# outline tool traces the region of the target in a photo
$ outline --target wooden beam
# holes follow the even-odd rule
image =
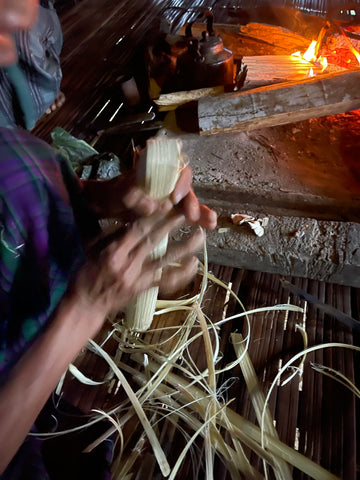
[[[261,128],[296,122],[312,118],[336,114],[358,109],[360,108],[360,69],[349,71],[326,74],[301,81],[281,83],[243,92],[232,93],[211,97],[200,98],[197,104],[198,123],[200,134],[212,134],[221,132],[242,131],[248,131]]]
[[[161,94],[158,99],[155,99],[154,102],[157,105],[160,112],[165,111],[169,111],[174,110],[179,107],[179,106],[192,101],[198,100],[203,97],[216,95],[223,94],[225,90],[223,86],[218,86],[216,87],[212,87],[193,90],[187,91],[181,91],[170,93],[165,94]]]

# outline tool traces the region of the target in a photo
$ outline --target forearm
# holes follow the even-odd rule
[[[72,296],[67,296],[60,304],[50,324],[44,332],[20,360],[14,369],[9,380],[0,390],[0,474],[2,473],[22,443],[43,406],[54,389],[61,376],[82,347],[86,344],[87,340],[96,334],[102,323],[104,314],[88,309],[84,312],[84,305]]]

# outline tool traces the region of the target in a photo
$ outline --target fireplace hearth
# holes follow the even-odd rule
[[[179,129],[174,111],[163,112],[147,99],[135,109],[123,107],[119,109],[124,100],[117,80],[132,63],[128,61],[131,43],[142,42],[143,48],[133,48],[137,53],[149,47],[148,40],[154,40],[154,35],[145,36],[146,30],[137,29],[137,25],[149,26],[151,14],[130,18],[123,14],[121,31],[114,29],[104,37],[103,58],[99,53],[99,39],[94,47],[94,61],[90,67],[87,58],[75,55],[66,36],[71,30],[72,15],[64,16],[64,52],[63,57],[64,85],[67,101],[60,111],[38,124],[34,132],[47,141],[52,127],[59,125],[103,151],[112,151],[122,156],[131,152],[133,141],[141,145],[162,126],[167,128],[168,134],[180,136],[194,172],[194,187],[200,198],[219,212],[219,228],[208,235],[210,261],[257,270],[304,277],[356,286],[360,286],[360,207],[360,111],[355,108],[338,110],[336,115],[321,112],[303,121],[290,120],[287,124],[213,135],[188,134]],[[312,10],[305,2],[278,4],[270,8],[260,2],[251,8],[243,2],[213,5],[214,28],[234,57],[248,67],[246,80],[239,93],[270,86],[276,89],[280,83],[305,81],[311,74],[315,80],[321,78],[323,66],[318,62],[301,60],[289,63],[288,59],[296,52],[304,53],[313,40],[318,40],[322,29],[326,28],[318,53],[329,60],[325,73],[338,74],[358,71],[357,60],[348,42],[359,52],[360,26],[357,3],[346,7],[342,3],[329,12],[324,2],[312,3]],[[184,22],[198,16],[183,2],[185,9],[167,9],[165,13],[172,22],[167,33],[172,39],[186,32]],[[263,237],[259,237],[246,224],[233,225],[230,216],[236,213],[251,215],[257,219],[268,218]],[[83,62],[90,78],[72,79],[72,71],[78,71],[79,62]],[[199,38],[205,27],[204,19],[192,25],[192,33]],[[120,125],[116,135],[98,135],[98,130]],[[90,33],[85,43],[88,52],[93,37]],[[166,51],[171,64],[174,50]],[[190,113],[186,119],[189,124],[195,120]],[[114,64],[114,48],[118,55]]]
[[[347,84],[342,82],[348,75],[360,75],[359,65],[360,29],[353,20],[351,28],[323,18],[307,24],[303,16],[304,24],[295,32],[281,26],[258,23],[243,25],[215,24],[215,31],[223,38],[224,46],[233,52],[235,61],[241,59],[248,69],[246,81],[237,93],[215,90],[196,100],[185,104],[186,92],[161,96],[157,101],[163,110],[177,108],[175,112],[169,112],[165,122],[172,131],[175,125],[191,132],[197,126],[197,134],[178,132],[194,172],[194,187],[200,198],[219,212],[219,225],[216,231],[208,233],[208,250],[210,261],[238,267],[360,286],[360,109],[360,94],[356,87],[358,80],[352,80]],[[260,238],[246,223],[235,226],[230,218],[237,212],[267,223]],[[302,55],[312,43],[317,55],[305,62]],[[199,36],[205,25],[196,23],[191,28]],[[327,88],[328,78],[336,87],[332,94]],[[291,95],[281,95],[281,88],[291,88]],[[302,116],[308,100],[313,108]],[[311,88],[307,92],[299,90],[303,83]],[[297,57],[290,54],[300,49]],[[276,117],[280,112],[281,120]]]

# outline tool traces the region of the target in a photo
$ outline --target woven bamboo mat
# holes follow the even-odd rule
[[[352,393],[335,381],[311,369],[311,362],[331,367],[347,376],[351,381],[359,380],[359,367],[355,368],[360,356],[339,348],[330,348],[310,353],[307,357],[302,375],[297,375],[284,386],[276,386],[271,396],[269,405],[280,439],[339,477],[348,480],[356,479],[359,459],[356,439],[357,431],[356,410],[359,406]],[[306,316],[293,312],[288,313],[276,311],[251,315],[251,338],[249,346],[249,353],[263,390],[267,392],[281,365],[303,348],[301,336],[295,329],[295,324],[302,324],[307,330],[309,346],[330,342],[359,343],[359,337],[354,336],[351,330],[340,322],[282,288],[279,275],[240,270],[211,264],[210,270],[239,296],[247,310],[288,302],[306,308]],[[288,278],[292,284],[354,318],[359,318],[360,293],[357,289],[304,279]],[[110,409],[119,398],[107,387],[94,387],[84,386],[68,375],[64,390],[65,398],[87,414],[93,408]],[[227,382],[226,399],[234,399],[230,407],[256,424],[255,415],[239,366],[229,373],[220,377],[218,387]],[[239,307],[232,298],[228,298],[225,290],[215,285],[210,285],[203,302],[203,310],[214,323],[237,312]],[[169,423],[165,422],[159,430],[159,436],[166,450],[170,464],[174,464],[184,444],[182,434]],[[103,378],[107,368],[103,360],[90,352],[82,352],[76,363],[83,373],[96,380]],[[222,363],[226,364],[235,358],[230,340],[230,333],[235,330],[246,333],[246,328],[240,320],[223,324],[220,334],[220,349],[223,354]],[[184,463],[178,478],[204,478],[204,466],[200,456],[204,446],[201,440],[197,443],[197,460],[195,464],[189,457]],[[137,478],[148,479],[163,478],[157,469],[151,450],[145,448]],[[192,356],[200,369],[206,366],[202,340],[192,345]],[[214,478],[223,480],[232,478],[220,460],[216,460]],[[174,313],[167,321],[169,325],[181,323],[181,313]],[[310,477],[294,469],[292,479],[306,479]],[[140,434],[142,427],[134,424],[127,435]],[[253,455],[252,462],[261,470],[260,460]],[[116,349],[115,345],[109,344],[107,350],[113,355]],[[121,360],[125,363],[132,360],[125,355]],[[156,321],[159,328],[163,321],[161,317]],[[283,375],[283,381],[289,376],[290,372]],[[106,335],[106,326],[102,335]]]

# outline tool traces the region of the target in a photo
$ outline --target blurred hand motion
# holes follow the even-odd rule
[[[150,254],[164,236],[185,223],[185,218],[184,214],[174,209],[172,203],[167,201],[161,205],[150,215],[139,218],[126,230],[121,232],[119,238],[115,239],[99,252],[95,253],[94,260],[90,259],[88,263],[78,275],[74,283],[72,292],[90,308],[105,315],[120,310],[126,306],[132,298],[151,287],[158,286],[167,293],[177,289],[190,281],[197,271],[198,261],[194,256],[204,244],[204,235],[201,228],[183,244],[170,246],[164,257],[155,260],[150,258]],[[156,274],[159,268],[164,268],[163,275],[160,280]]]

